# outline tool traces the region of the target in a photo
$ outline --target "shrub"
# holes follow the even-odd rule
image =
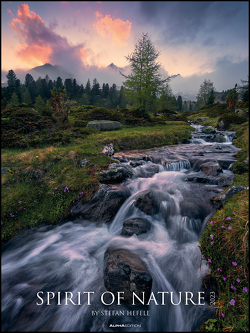
[[[249,171],[249,165],[247,164],[243,161],[244,162],[237,162],[234,164],[232,169],[233,173],[237,174],[241,174],[248,173]]]
[[[223,121],[224,123],[224,127],[226,130],[229,129],[230,125],[233,124],[241,124],[245,122],[246,122],[246,118],[234,113],[229,113],[231,114],[226,114],[222,116],[218,119],[218,122]]]

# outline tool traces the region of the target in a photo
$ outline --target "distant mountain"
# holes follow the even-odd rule
[[[118,67],[113,63],[111,63],[111,64],[107,66],[107,68],[117,72],[119,71],[123,72],[124,69],[120,67]]]
[[[59,76],[64,81],[65,79],[70,78],[74,79],[74,75],[73,74],[68,72],[63,68],[60,66],[56,65],[54,66],[48,63],[45,64],[41,66],[38,66],[27,71],[27,73],[31,74],[35,80],[39,77],[44,78],[47,74],[51,80],[56,80]]]

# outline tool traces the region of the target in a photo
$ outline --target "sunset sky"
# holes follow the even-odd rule
[[[133,52],[136,42],[142,33],[147,33],[154,45],[161,53],[158,59],[167,75],[180,74],[181,78],[172,85],[179,85],[177,89],[196,90],[205,79],[211,79],[218,91],[233,88],[235,83],[241,83],[241,79],[246,80],[248,76],[249,48],[249,1],[193,1],[89,1],[29,1],[25,2],[15,1],[1,1],[2,45],[2,82],[6,81],[6,74],[11,68],[18,74],[20,70],[28,70],[34,67],[48,63],[62,66],[74,75],[80,83],[86,84],[88,77],[92,80],[96,77],[101,84],[108,81],[108,75],[106,67],[112,62],[120,68],[129,65],[125,57]],[[123,79],[118,76],[117,82],[112,81],[119,85]]]

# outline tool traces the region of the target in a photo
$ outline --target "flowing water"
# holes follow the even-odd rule
[[[143,151],[126,152],[127,158],[126,165],[143,153],[151,158],[133,169],[134,176],[122,184],[127,186],[131,194],[121,207],[111,224],[99,226],[92,222],[79,219],[55,226],[45,226],[23,232],[12,240],[3,248],[2,259],[2,331],[48,331],[99,331],[103,332],[132,331],[196,331],[203,321],[214,316],[214,311],[204,299],[199,306],[198,294],[201,290],[202,280],[209,271],[205,261],[201,260],[201,255],[198,245],[199,234],[205,227],[207,221],[214,211],[209,198],[222,191],[223,187],[212,183],[199,181],[198,172],[192,169],[192,158],[198,157],[233,160],[238,149],[232,145],[232,133],[224,133],[226,143],[216,143],[206,142],[201,134],[199,126],[194,126],[196,130],[189,144],[182,144]],[[122,304],[118,305],[116,299],[109,307],[101,302],[101,295],[106,291],[103,280],[103,265],[104,253],[111,244],[113,248],[130,250],[139,256],[145,265],[153,280],[152,291],[156,296],[158,292],[169,292],[165,297],[164,305],[151,301],[148,307],[140,307]],[[122,236],[121,231],[124,221],[134,217],[143,217],[150,221],[151,229],[146,233],[129,237]],[[158,213],[152,216],[147,215],[133,205],[137,198],[152,189],[161,205]],[[193,294],[193,304],[190,300],[186,306],[185,293]],[[144,310],[132,316],[126,311]],[[223,174],[231,174],[228,168],[223,170]],[[123,154],[115,154],[116,159]]]

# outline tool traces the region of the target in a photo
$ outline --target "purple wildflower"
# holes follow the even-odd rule
[[[240,279],[238,278],[235,280],[239,283],[240,283]]]
[[[212,221],[210,221],[210,223],[212,226],[214,222]]]
[[[223,277],[223,280],[226,281],[228,279],[225,277]]]
[[[225,226],[223,224],[221,228],[225,228]]]
[[[54,192],[52,192],[52,195],[54,195]]]
[[[57,187],[55,187],[55,190],[57,190]]]
[[[231,220],[231,217],[227,217],[226,220]]]
[[[231,263],[235,266],[237,266],[237,262],[233,262]]]
[[[213,240],[211,243],[210,241],[211,247],[214,243],[214,242]]]
[[[221,315],[224,319],[225,315],[223,312]]]
[[[24,210],[26,209],[25,207]]]
[[[247,293],[247,287],[243,287],[243,292],[246,293]]]
[[[231,299],[230,303],[229,301],[230,305],[234,306],[235,304],[235,300],[233,299]]]
[[[213,240],[214,236],[213,234],[210,234],[211,239]]]
[[[212,263],[212,260],[210,259],[207,260],[209,261],[207,262]]]
[[[34,203],[36,202],[35,200]]]
[[[231,288],[232,290],[236,290],[236,287],[231,284]]]
[[[20,204],[22,201],[19,201]]]
[[[230,226],[229,225],[228,230],[232,230],[232,227]]]

